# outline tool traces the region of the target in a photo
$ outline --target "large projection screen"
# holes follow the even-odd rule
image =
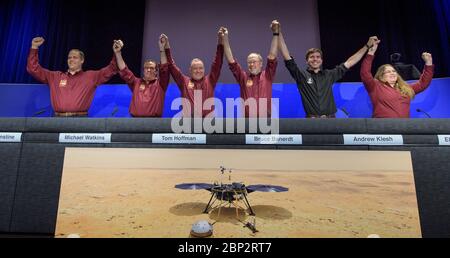
[[[214,225],[214,238],[279,238],[341,237],[364,238],[375,236],[384,238],[399,237],[421,237],[417,199],[410,152],[310,151],[286,150],[223,150],[201,149],[100,149],[66,148],[56,232],[56,237],[80,236],[84,237],[188,238],[193,223],[203,220]],[[230,206],[226,206],[203,213],[211,196],[208,190],[176,190],[175,185],[190,183],[214,184],[218,182],[223,184],[240,183],[247,185],[273,185],[288,188],[288,192],[253,192],[246,195],[255,215],[251,217],[250,212],[239,199]],[[242,225],[247,222],[256,223],[258,233],[254,233]],[[228,168],[223,175],[219,172],[220,165]]]

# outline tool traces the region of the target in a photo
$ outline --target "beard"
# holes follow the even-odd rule
[[[261,69],[249,69],[249,72],[253,75],[259,75],[257,74],[261,73]]]

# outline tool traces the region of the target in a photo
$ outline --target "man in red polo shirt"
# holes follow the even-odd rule
[[[122,56],[121,51],[124,45],[120,39],[114,42],[114,50],[121,78],[127,83],[132,92],[132,99],[130,107],[130,114],[134,117],[162,117],[164,104],[165,95],[169,82],[169,70],[165,50],[166,39],[165,35],[161,35],[159,42],[160,53],[161,57],[161,65],[158,66],[156,62],[152,60],[148,60],[144,64],[143,78],[137,78],[128,68]],[[158,76],[158,69],[159,71],[159,79]]]
[[[263,59],[261,55],[256,53],[250,54],[247,59],[248,68],[247,72],[243,69],[233,56],[229,41],[229,34],[228,29],[222,28],[224,32],[224,41],[225,55],[229,63],[230,69],[240,86],[241,97],[245,102],[245,117],[271,117],[272,84],[275,77],[277,66],[278,44],[279,28],[279,24],[277,21],[273,21],[271,25],[273,36],[270,51],[268,58],[266,67],[264,71],[262,70],[263,66]]]
[[[165,47],[167,59],[168,59],[170,72],[181,92],[183,100],[183,117],[191,117],[200,118],[208,116],[209,117],[214,117],[214,104],[211,103],[214,96],[214,91],[220,75],[223,62],[224,49],[223,44],[223,37],[219,30],[218,37],[218,44],[215,58],[211,67],[210,73],[205,75],[204,63],[198,58],[192,60],[190,68],[190,76],[185,76],[177,66],[176,66],[171,54],[170,44],[167,37]],[[208,99],[211,105],[205,104]]]
[[[33,38],[31,49],[28,57],[27,68],[28,73],[41,83],[48,84],[50,88],[51,103],[56,117],[79,117],[88,116],[88,111],[93,100],[96,87],[110,80],[117,72],[117,65],[114,57],[107,67],[97,71],[83,71],[82,68],[85,58],[84,53],[78,49],[74,49],[69,52],[68,59],[68,68],[67,72],[54,71],[50,71],[41,67],[39,63],[38,48],[46,41],[41,37]]]

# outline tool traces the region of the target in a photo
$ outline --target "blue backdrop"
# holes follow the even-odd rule
[[[0,117],[50,117],[53,113],[50,103],[49,89],[46,85],[34,84],[0,84]],[[411,118],[425,118],[426,114],[415,111],[420,108],[434,118],[450,118],[450,77],[441,79],[435,79],[427,90],[416,97],[411,106]],[[91,117],[129,117],[128,111],[132,93],[126,85],[103,85],[98,88],[91,108],[89,112]],[[336,83],[334,87],[334,93],[337,105],[339,109],[337,118],[347,118],[347,112],[350,118],[370,118],[372,114],[372,108],[370,99],[362,83]],[[273,84],[273,98],[278,98],[280,105],[280,118],[303,118],[305,115],[297,88],[295,84]],[[239,87],[235,84],[217,84],[215,96],[224,103],[226,98],[239,98]],[[164,117],[171,117],[180,112],[179,108],[171,110],[173,100],[180,97],[180,93],[177,87],[172,84],[168,89],[165,100]],[[222,112],[218,117],[224,117]],[[238,115],[236,110],[234,117]]]

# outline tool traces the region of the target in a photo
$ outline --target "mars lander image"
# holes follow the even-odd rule
[[[234,206],[237,212],[239,208],[244,209],[239,203],[243,203],[249,212],[249,216],[256,216],[247,198],[248,194],[255,192],[286,192],[290,189],[281,186],[265,185],[253,185],[247,186],[242,183],[231,182],[231,175],[232,171],[230,168],[229,173],[229,183],[226,184],[222,182],[213,184],[201,183],[188,183],[177,185],[174,188],[185,190],[206,190],[211,192],[211,197],[204,211],[206,214],[215,209],[219,209],[219,218],[220,216],[220,209],[228,204],[228,207]],[[221,174],[224,175],[227,169],[223,167],[220,167]],[[214,206],[217,202],[218,204]]]
[[[218,217],[220,220],[221,209],[226,206],[230,207],[234,206],[236,211],[236,219],[239,220],[239,209],[245,210],[251,216],[255,217],[255,214],[249,202],[248,197],[249,194],[255,192],[287,192],[289,189],[285,187],[272,185],[253,185],[247,186],[243,183],[232,182],[231,177],[233,171],[222,166],[220,168],[220,177],[222,179],[228,169],[228,183],[225,183],[221,181],[213,184],[201,183],[187,183],[176,185],[175,188],[183,190],[206,190],[210,192],[211,196],[207,204],[203,213],[208,214],[212,211],[218,209]],[[252,230],[253,234],[259,232],[256,228],[256,221],[254,218],[253,223],[249,222],[242,222],[245,226]],[[199,222],[195,224],[194,225],[192,234],[195,235],[195,225],[198,224],[206,224],[203,222]]]

